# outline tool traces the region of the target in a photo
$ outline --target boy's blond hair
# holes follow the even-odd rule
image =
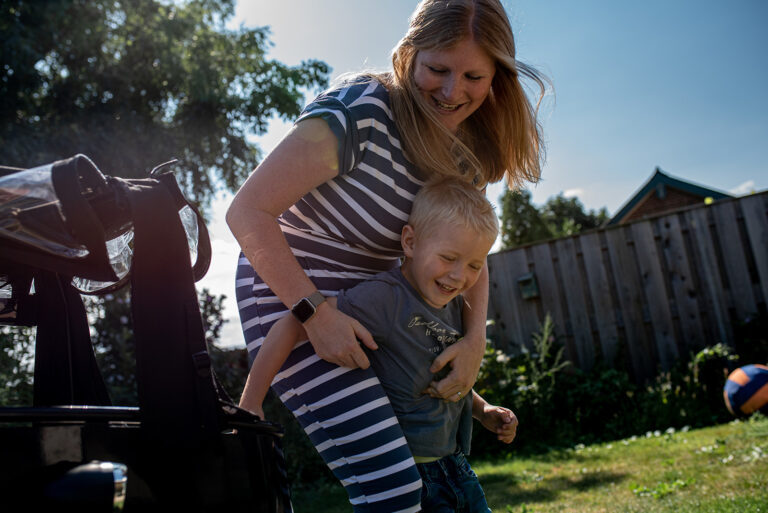
[[[495,241],[499,232],[499,222],[493,207],[482,192],[470,183],[453,178],[440,177],[432,179],[425,184],[415,197],[409,219],[408,224],[412,226],[417,237],[429,236],[433,229],[441,222],[449,222],[465,227],[482,234],[490,241]]]

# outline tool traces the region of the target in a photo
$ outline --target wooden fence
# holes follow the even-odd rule
[[[531,349],[531,334],[537,331],[546,314],[551,313],[557,334],[564,343],[567,358],[580,368],[588,370],[601,358],[617,367],[626,368],[638,382],[651,377],[660,369],[669,369],[678,358],[718,342],[733,342],[733,325],[758,312],[765,312],[768,295],[768,191],[743,197],[718,201],[710,205],[684,209],[661,216],[504,251],[489,255],[490,282],[489,318],[495,321],[488,334],[498,347],[515,354],[523,346]]]

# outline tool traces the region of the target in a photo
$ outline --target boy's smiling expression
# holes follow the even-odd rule
[[[457,296],[473,286],[479,277],[488,254],[494,242],[469,228],[452,222],[440,222],[425,236],[418,236],[410,225],[404,226],[401,240],[406,259],[402,266],[403,275],[429,306],[441,309]]]

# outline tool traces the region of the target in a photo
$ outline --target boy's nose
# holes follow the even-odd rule
[[[457,283],[461,282],[463,279],[463,274],[462,269],[458,266],[453,266],[449,271],[448,275],[450,279]]]

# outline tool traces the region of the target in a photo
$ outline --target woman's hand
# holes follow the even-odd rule
[[[371,365],[360,344],[361,343],[373,350],[378,348],[369,332],[360,322],[336,309],[335,297],[330,297],[327,301],[319,306],[314,316],[304,323],[304,327],[317,355],[322,359],[340,366],[366,369]]]
[[[450,365],[451,369],[447,376],[441,380],[432,382],[425,392],[433,397],[455,402],[466,396],[470,391],[475,382],[484,354],[486,341],[484,336],[474,337],[466,336],[459,341],[448,347],[436,357],[430,368],[430,372],[436,373],[446,365]]]

